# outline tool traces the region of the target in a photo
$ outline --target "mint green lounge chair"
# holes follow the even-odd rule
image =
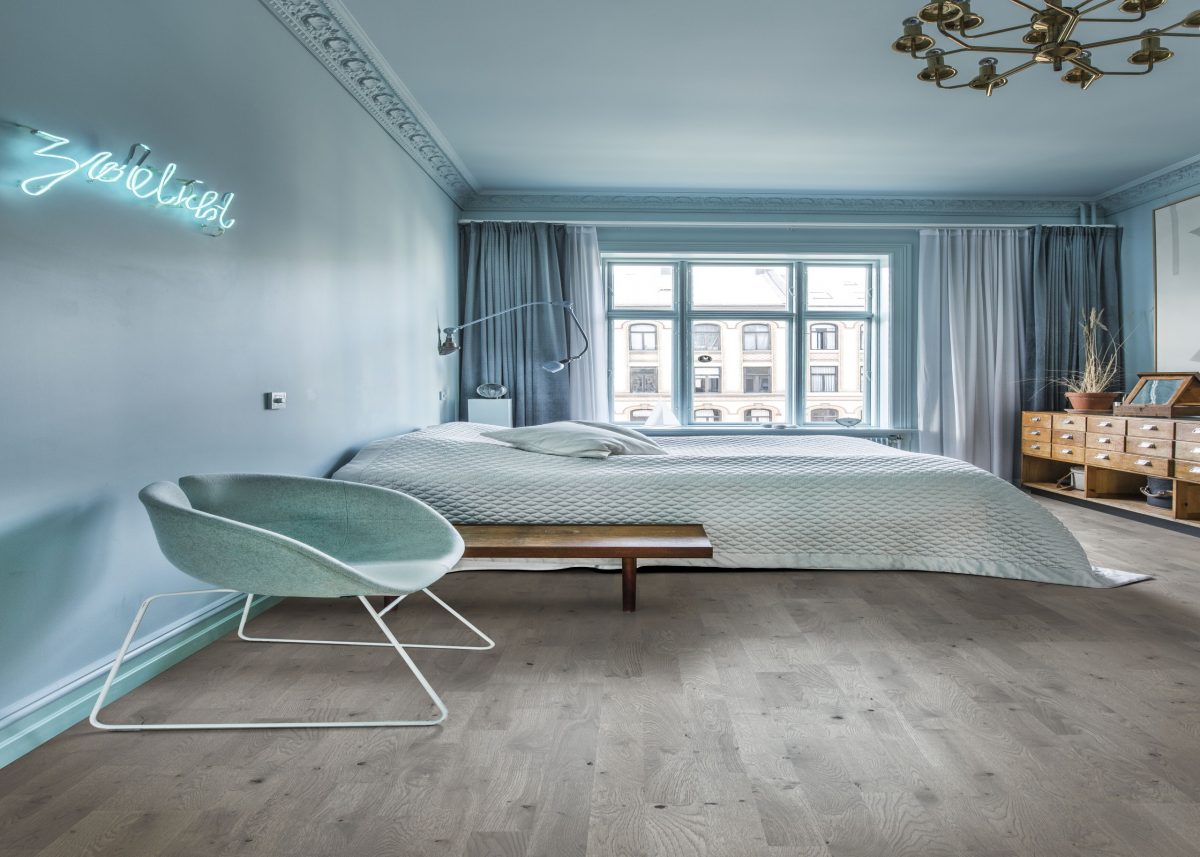
[[[385,488],[325,479],[251,474],[184,476],[178,484],[157,481],[139,492],[165,557],[181,571],[219,588],[157,594],[142,602],[91,713],[90,721],[97,728],[122,731],[204,729],[428,726],[443,722],[449,711],[405,650],[412,648],[487,650],[495,643],[427,588],[450,570],[463,554],[463,541],[450,523],[432,508],[410,496]],[[98,717],[149,605],[159,598],[228,592],[246,593],[238,634],[244,641],[394,648],[440,712],[434,719],[331,722],[162,723],[107,724]],[[357,597],[386,638],[386,642],[268,638],[247,636],[246,627],[255,595],[289,597]],[[485,642],[472,646],[401,643],[381,618],[408,595],[421,590]],[[378,611],[367,601],[369,595],[397,596]]]

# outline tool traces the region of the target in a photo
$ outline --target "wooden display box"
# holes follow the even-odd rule
[[[1200,416],[1200,373],[1153,372],[1149,373],[1139,373],[1139,381],[1124,402],[1115,406],[1113,412],[1117,416],[1159,417],[1172,418]]]

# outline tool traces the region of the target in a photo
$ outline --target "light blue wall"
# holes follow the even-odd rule
[[[1121,256],[1123,326],[1127,337],[1125,349],[1127,376],[1125,389],[1132,389],[1137,373],[1155,370],[1154,321],[1155,283],[1153,222],[1155,209],[1200,193],[1200,182],[1190,180],[1167,185],[1155,196],[1130,207],[1108,213],[1106,220],[1123,228]],[[1156,367],[1166,372],[1173,367]]]
[[[235,192],[235,228],[219,239],[206,238],[177,213],[133,204],[108,187],[69,180],[37,200],[19,192],[15,180],[33,167],[31,134],[0,128],[0,652],[0,722],[110,659],[137,605],[149,593],[192,586],[161,558],[135,492],[147,482],[193,472],[266,471],[324,475],[359,444],[407,426],[437,422],[455,412],[456,362],[436,355],[436,329],[456,318],[456,207],[265,8],[250,0],[204,2],[17,0],[5,4],[0,71],[0,118],[56,131],[86,148],[124,152],[137,140],[153,146],[151,164],[177,160],[183,172]],[[155,608],[148,625],[159,629],[201,605]],[[289,392],[287,410],[265,412],[261,395],[270,389]]]

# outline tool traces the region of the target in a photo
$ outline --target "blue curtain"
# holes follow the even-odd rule
[[[482,222],[461,225],[461,324],[531,301],[574,301],[583,326],[594,334],[596,312],[603,313],[603,299],[592,294],[601,288],[594,228],[541,223],[504,223]],[[561,359],[582,349],[582,340],[563,308],[537,305],[461,330],[460,413],[465,420],[467,401],[480,383],[500,383],[508,387],[513,403],[514,426],[531,425],[566,419],[596,419],[598,415],[572,404],[572,375],[580,387],[580,373],[595,373],[597,354],[604,355],[605,344],[594,336],[587,359],[560,373],[548,373],[539,367],[543,361]],[[588,253],[589,259],[581,259],[579,253]]]
[[[1032,275],[1028,282],[1025,300],[1025,333],[1022,396],[1024,409],[1059,410],[1067,407],[1064,386],[1050,379],[1080,371],[1082,367],[1082,321],[1091,308],[1103,310],[1108,332],[1101,344],[1106,347],[1123,342],[1119,264],[1120,229],[1076,226],[1039,226],[1034,229],[1032,239]]]

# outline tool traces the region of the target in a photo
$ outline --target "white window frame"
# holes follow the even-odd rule
[[[614,322],[669,321],[672,325],[672,408],[686,426],[710,426],[693,420],[696,398],[706,394],[695,392],[692,374],[695,358],[692,328],[694,322],[782,322],[785,328],[771,333],[786,338],[786,378],[772,378],[772,386],[786,391],[782,420],[804,427],[826,425],[807,422],[809,401],[820,395],[808,390],[808,322],[863,322],[865,345],[862,362],[863,428],[885,427],[881,417],[892,412],[894,406],[883,398],[891,393],[884,355],[891,346],[892,332],[884,326],[892,321],[890,278],[896,266],[893,254],[864,248],[863,252],[780,255],[625,253],[603,253],[607,314],[610,327]],[[786,265],[790,268],[788,301],[785,309],[755,310],[696,308],[691,305],[691,266],[715,264],[767,267]],[[613,266],[630,264],[669,266],[674,270],[673,304],[669,307],[633,309],[613,306]],[[839,266],[869,269],[866,307],[862,310],[811,310],[807,308],[807,270],[812,267],[824,268]],[[614,390],[612,379],[613,345],[610,341],[609,403],[613,414]],[[886,275],[890,285],[882,285]]]

